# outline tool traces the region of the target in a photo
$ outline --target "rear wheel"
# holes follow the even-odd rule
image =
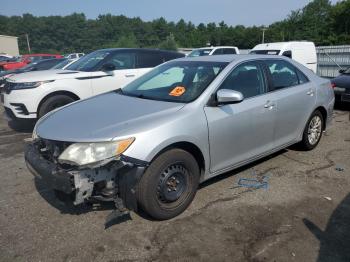
[[[305,150],[311,150],[315,148],[318,144],[322,136],[323,126],[324,128],[324,122],[323,115],[317,110],[313,112],[313,113],[309,119],[303,133],[303,138],[301,142],[300,143],[301,147]]]
[[[72,97],[65,95],[56,95],[51,97],[50,97],[44,101],[40,107],[38,114],[39,119],[40,118],[49,112],[55,109],[63,106],[67,104],[71,103],[75,101]]]
[[[199,181],[200,171],[197,163],[194,157],[189,153],[181,149],[172,149],[167,151],[156,158],[147,169],[145,173],[142,177],[138,186],[138,202],[142,209],[155,219],[161,220],[173,218],[183,212],[190,204],[195,196]]]

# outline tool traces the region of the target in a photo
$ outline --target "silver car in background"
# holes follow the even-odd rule
[[[44,180],[57,192],[65,194],[76,205],[92,200],[113,201],[119,211],[142,209],[156,219],[169,219],[178,215],[188,207],[195,195],[199,183],[218,175],[249,163],[296,143],[307,150],[315,149],[331,119],[334,103],[334,94],[329,81],[321,78],[305,67],[290,59],[278,56],[250,55],[224,55],[179,59],[162,64],[122,89],[79,101],[50,113],[38,121],[33,133],[33,142],[26,147],[25,158],[29,169]]]

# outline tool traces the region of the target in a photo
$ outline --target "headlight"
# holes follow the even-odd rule
[[[34,140],[38,138],[37,129],[36,131],[36,126],[35,124],[32,134],[32,139]]]
[[[13,85],[11,87],[12,90],[29,89],[39,87],[41,85],[47,83],[55,81],[53,80],[47,80],[49,81],[45,81],[29,82],[13,83]]]
[[[124,140],[105,142],[87,143],[75,143],[69,146],[59,157],[59,163],[65,163],[81,166],[95,163],[106,160],[110,160],[114,159],[119,156],[132,144],[135,139],[133,138],[129,138]]]

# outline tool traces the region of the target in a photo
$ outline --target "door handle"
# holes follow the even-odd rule
[[[133,74],[126,74],[125,77],[135,77],[135,75]]]
[[[273,102],[269,101],[267,101],[264,106],[264,108],[271,110],[272,109],[276,106],[275,105]]]
[[[314,94],[314,92],[311,88],[306,94],[310,96],[313,96]]]

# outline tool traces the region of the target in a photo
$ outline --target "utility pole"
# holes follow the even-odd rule
[[[31,53],[30,45],[29,41],[29,37],[28,34],[25,34],[26,36],[27,45],[29,54]]]
[[[262,34],[262,43],[266,42],[265,41],[265,31],[268,29],[266,28],[262,28],[263,33]]]

